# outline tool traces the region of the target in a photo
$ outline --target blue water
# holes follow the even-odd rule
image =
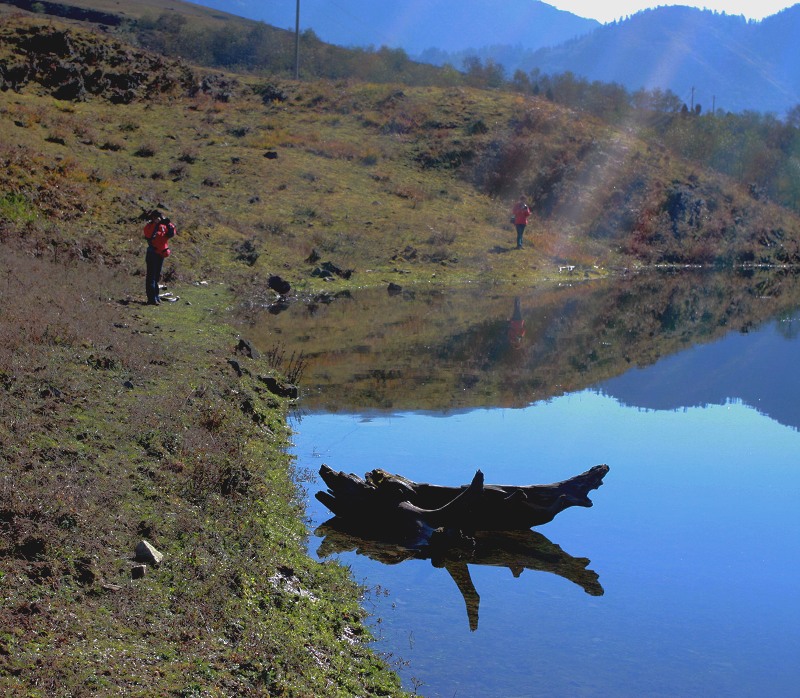
[[[689,361],[716,367],[714,388],[725,382],[723,362],[713,358],[731,355],[729,342],[737,343],[736,356],[760,363],[777,342],[787,362],[800,354],[800,343],[771,324],[747,336],[736,334],[596,387],[518,409],[485,409],[447,414],[311,414],[294,425],[298,466],[317,470],[321,464],[361,475],[377,466],[416,480],[454,485],[468,482],[479,467],[489,483],[526,484],[559,481],[601,462],[611,466],[602,488],[590,494],[595,507],[569,509],[538,530],[571,556],[588,558],[605,594],[590,596],[578,585],[556,574],[526,570],[516,579],[508,568],[470,565],[470,574],[480,597],[479,625],[474,632],[469,627],[464,600],[448,572],[420,559],[387,566],[351,551],[338,556],[366,586],[376,588],[366,601],[378,639],[376,648],[403,662],[399,669],[407,688],[428,696],[796,696],[800,690],[800,490],[800,446],[797,369],[772,363],[773,373],[784,377],[759,394],[738,395],[736,376],[748,371],[747,361],[738,362],[715,401],[698,407],[698,381],[690,371],[681,378],[692,397],[681,402],[676,367]],[[670,409],[643,408],[632,385],[648,385],[647,398],[658,405],[659,382]],[[327,519],[329,513],[311,497],[309,508],[313,528]],[[315,552],[321,540],[312,536],[309,547]]]

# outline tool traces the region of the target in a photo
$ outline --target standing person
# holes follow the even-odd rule
[[[147,305],[160,305],[159,290],[159,283],[164,259],[170,255],[169,241],[176,233],[175,225],[162,215],[160,211],[154,209],[149,216],[149,221],[144,228],[144,236],[148,242],[146,257],[147,272],[146,277]]]
[[[521,195],[512,210],[513,220],[517,234],[517,249],[522,249],[522,244],[523,234],[529,218],[533,213],[527,204],[525,195]]]

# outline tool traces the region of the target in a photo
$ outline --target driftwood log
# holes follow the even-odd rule
[[[524,530],[547,523],[563,510],[573,506],[592,507],[588,493],[600,486],[609,469],[607,465],[597,465],[581,474],[560,482],[544,485],[513,486],[484,484],[484,475],[479,469],[469,486],[451,487],[415,482],[379,469],[368,472],[364,479],[323,465],[319,473],[329,490],[317,492],[316,498],[340,519],[369,525],[374,532],[406,540],[415,536],[422,543],[430,541],[432,532],[439,531],[470,535],[478,531],[505,531]]]

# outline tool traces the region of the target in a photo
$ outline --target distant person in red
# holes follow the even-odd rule
[[[529,217],[533,214],[527,203],[525,195],[521,195],[512,210],[513,221],[516,228],[517,236],[517,249],[521,249],[524,231],[528,222]]]
[[[508,338],[510,346],[515,349],[521,348],[525,334],[524,320],[521,311],[521,303],[519,297],[515,297],[514,304],[514,310],[508,326]]]
[[[169,241],[176,233],[175,225],[162,215],[160,211],[154,210],[150,214],[148,223],[144,226],[144,236],[148,242],[146,257],[146,292],[148,305],[160,305],[159,290],[159,283],[164,259],[170,255]]]

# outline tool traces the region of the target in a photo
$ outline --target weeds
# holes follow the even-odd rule
[[[24,195],[20,194],[6,193],[0,200],[0,219],[6,219],[11,221],[16,224],[22,224],[29,223],[36,219],[36,213],[30,202]]]
[[[301,382],[302,375],[307,365],[307,361],[302,352],[297,352],[293,351],[287,358],[287,350],[281,345],[275,345],[265,352],[265,357],[268,364],[273,369],[286,377],[289,382],[296,385]]]

